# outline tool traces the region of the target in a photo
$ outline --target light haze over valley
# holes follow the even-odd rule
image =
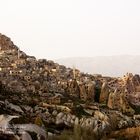
[[[127,73],[128,72],[134,73],[136,74],[140,74],[140,55],[120,55],[116,56],[106,56],[88,57],[83,57],[67,58],[59,59],[55,60],[55,61],[68,67],[74,68],[73,67],[77,68],[83,72],[93,74],[101,74],[107,76],[116,76],[120,77]]]
[[[140,9],[140,0],[116,0],[118,1],[110,0],[70,0],[72,1],[64,0],[40,0],[29,0],[31,1],[26,0],[22,1],[16,0],[1,0],[0,17],[1,20],[0,25],[0,32],[10,37],[20,49],[26,52],[27,54],[35,56],[38,58],[45,58],[51,60],[55,60],[60,58],[71,57],[90,57],[99,56],[122,55],[140,55],[140,15],[139,17]]]

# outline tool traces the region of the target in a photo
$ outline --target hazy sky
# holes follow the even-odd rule
[[[14,42],[14,43],[20,47],[20,49],[31,55],[33,55],[38,58],[55,59],[63,57],[67,57],[84,56],[89,57],[101,55],[108,55],[131,54],[140,54],[140,0],[0,0],[0,32],[10,37]]]

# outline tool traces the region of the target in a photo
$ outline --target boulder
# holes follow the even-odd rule
[[[102,85],[101,90],[99,102],[102,103],[108,104],[107,103],[109,96],[109,88],[107,82],[104,82]]]

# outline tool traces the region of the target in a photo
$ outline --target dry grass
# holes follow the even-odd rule
[[[76,126],[72,129],[74,130],[66,130],[61,133],[61,135],[55,136],[52,137],[47,140],[107,140],[111,139],[118,140],[140,140],[140,127],[135,127],[124,129],[123,129],[116,131],[110,130],[109,134],[106,136],[107,135],[102,135],[100,136],[94,133],[92,132],[94,131],[83,129],[79,126]],[[112,123],[112,124],[116,123],[114,121],[116,120],[113,120]]]
[[[98,140],[99,139],[92,131],[83,129],[79,126],[75,126],[73,130],[74,131],[66,130],[61,133],[61,135],[51,137],[51,138],[48,139],[51,140]]]
[[[109,137],[111,138],[115,138],[119,139],[123,138],[125,140],[140,140],[140,127],[134,127],[130,128],[124,129],[121,130],[112,132]]]

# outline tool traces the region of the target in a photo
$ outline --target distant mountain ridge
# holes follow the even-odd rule
[[[140,55],[119,55],[117,56],[105,56],[87,57],[82,57],[64,58],[55,60],[56,62],[64,65],[68,67],[72,67],[74,66],[79,69],[83,72],[89,73],[92,74],[100,74],[108,76],[119,76],[119,77],[123,75],[128,72],[140,74]]]

